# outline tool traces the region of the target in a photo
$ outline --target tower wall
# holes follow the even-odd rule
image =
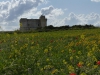
[[[23,31],[27,30],[27,18],[24,18],[20,19],[20,30]]]
[[[38,19],[28,19],[28,25],[32,30],[32,28],[36,28],[40,26],[40,20]]]

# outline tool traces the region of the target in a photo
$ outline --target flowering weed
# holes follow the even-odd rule
[[[10,34],[8,33],[4,33],[0,34],[0,75],[99,75],[100,73],[100,35],[99,33],[100,29],[92,29],[88,30],[73,30],[61,31],[51,32],[33,33],[14,33]]]

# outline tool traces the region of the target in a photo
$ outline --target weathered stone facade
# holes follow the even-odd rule
[[[38,28],[42,28],[46,26],[47,26],[47,18],[46,20],[45,16],[41,15],[39,19],[33,19],[21,18],[20,21],[20,31],[26,31],[33,30]]]

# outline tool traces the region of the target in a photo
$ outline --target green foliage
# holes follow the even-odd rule
[[[100,45],[99,47],[100,41],[100,29],[92,29],[90,30],[70,30],[49,32],[45,32],[39,33],[41,32],[33,33],[22,33],[12,32],[11,34],[9,33],[0,33],[0,75],[69,75],[73,74],[82,75],[95,75],[93,74],[99,75],[100,73],[100,63],[99,65],[100,57],[99,55],[100,51]]]

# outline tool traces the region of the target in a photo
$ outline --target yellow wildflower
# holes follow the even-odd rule
[[[45,48],[44,53],[48,53],[48,51],[50,50],[46,49]]]
[[[79,74],[82,75],[87,75],[87,74],[83,72],[84,73]]]
[[[40,66],[40,63],[37,63],[37,66]]]
[[[71,55],[70,60],[73,60],[73,57]]]
[[[63,64],[67,65],[65,64],[67,64],[66,60],[63,60]]]
[[[52,74],[58,73],[59,72],[58,69],[54,69],[52,72]]]
[[[61,50],[62,54],[64,51],[65,50]]]
[[[99,65],[94,65],[93,67],[95,70],[98,66]]]
[[[69,73],[75,72],[74,67],[71,65],[68,66]]]
[[[78,54],[81,55],[83,53],[80,51],[78,51]]]
[[[76,56],[77,59],[79,59],[79,56]]]
[[[87,66],[90,66],[91,64],[92,63],[88,63]]]
[[[72,53],[72,51],[73,50],[69,49],[69,53]]]
[[[49,57],[48,59],[47,57],[46,61],[50,61]]]
[[[93,55],[92,53],[94,52],[90,51],[89,51],[87,55],[89,57]]]
[[[80,37],[82,38],[80,39],[84,39],[85,37],[86,36],[82,34]]]

